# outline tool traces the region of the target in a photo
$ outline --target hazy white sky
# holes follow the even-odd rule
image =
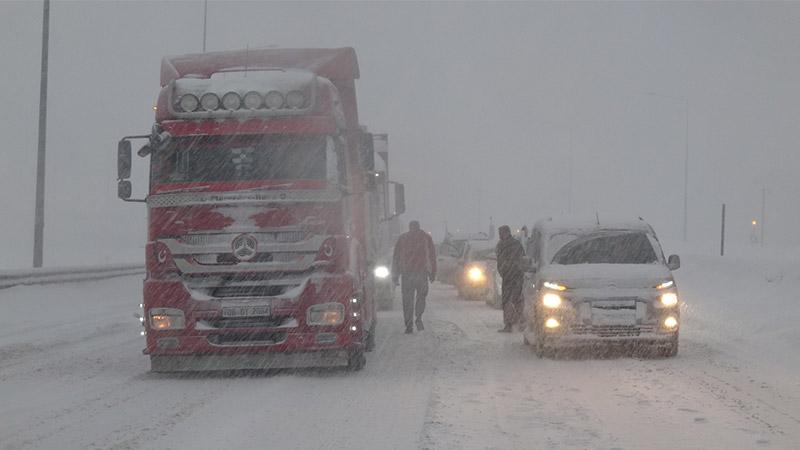
[[[389,133],[393,177],[407,184],[409,218],[420,218],[423,227],[440,236],[446,219],[451,228],[473,229],[488,226],[488,217],[516,226],[568,210],[570,151],[572,147],[574,212],[627,214],[647,218],[662,236],[680,237],[682,219],[685,116],[683,103],[663,96],[689,99],[689,239],[695,243],[717,241],[720,203],[728,202],[730,241],[743,243],[749,239],[751,219],[760,215],[761,189],[767,187],[767,243],[773,245],[800,245],[796,224],[800,223],[797,141],[800,136],[800,3],[277,3],[209,2],[208,50],[220,50],[273,45],[283,47],[355,47],[359,57],[362,78],[357,84],[361,121],[372,130]],[[52,2],[51,22],[45,265],[131,260],[141,257],[145,234],[145,207],[116,199],[115,173],[116,143],[120,136],[149,131],[162,55],[201,51],[203,2]],[[0,133],[4,138],[0,171],[0,268],[28,267],[31,257],[41,29],[41,2],[0,2],[0,99]],[[145,187],[143,170],[134,184]]]

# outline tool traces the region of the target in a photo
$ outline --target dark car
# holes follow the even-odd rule
[[[499,308],[501,304],[500,299],[501,290],[500,289],[501,283],[496,264],[495,242],[486,240],[475,240],[466,242],[464,253],[458,263],[458,270],[455,277],[455,285],[461,298],[472,300],[481,300],[494,307]]]

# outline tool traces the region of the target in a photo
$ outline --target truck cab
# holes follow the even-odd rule
[[[374,181],[372,137],[358,123],[354,81],[358,76],[358,65],[353,48],[332,49],[269,49],[206,53],[163,58],[161,70],[161,89],[156,106],[156,121],[149,135],[125,136],[118,145],[118,193],[121,199],[146,203],[148,223],[142,323],[153,371],[345,366],[359,370],[365,363],[364,353],[373,347],[376,329],[375,290],[371,272],[376,250],[373,244],[374,224],[384,217],[369,201],[379,187]],[[130,180],[131,142],[144,141],[137,154],[149,158],[149,184],[146,198],[133,200]]]

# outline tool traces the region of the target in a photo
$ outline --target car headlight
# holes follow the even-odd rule
[[[321,304],[313,305],[307,309],[307,324],[314,326],[336,326],[342,324],[344,320],[344,305],[340,303],[333,302]]]
[[[568,288],[567,287],[554,282],[546,281],[543,284],[544,287],[550,289],[558,291],[564,291]]]
[[[562,302],[562,298],[558,294],[552,293],[545,293],[542,298],[542,303],[545,307],[552,308],[558,308]]]
[[[660,290],[668,288],[674,286],[674,281],[672,280],[667,280],[661,283],[656,286],[656,289]]]
[[[381,279],[385,279],[389,277],[390,273],[390,271],[388,267],[384,266],[377,266],[374,270],[374,276],[377,278]]]
[[[151,308],[149,311],[149,315],[150,327],[155,330],[160,330],[181,329],[185,328],[185,316],[183,310],[172,308]]]
[[[554,329],[560,327],[560,323],[557,319],[553,318],[548,318],[545,322],[545,327],[550,329]]]
[[[472,267],[468,270],[467,275],[470,281],[475,282],[481,282],[485,280],[485,275],[483,270],[479,267]]]
[[[678,300],[677,294],[673,292],[668,292],[661,295],[660,300],[661,304],[666,307],[677,306]]]

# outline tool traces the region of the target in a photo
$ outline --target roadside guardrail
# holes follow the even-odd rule
[[[128,275],[141,274],[145,272],[144,264],[109,264],[109,265],[66,267],[31,269],[0,271],[0,289],[20,285],[29,285],[74,282],[110,278]]]

